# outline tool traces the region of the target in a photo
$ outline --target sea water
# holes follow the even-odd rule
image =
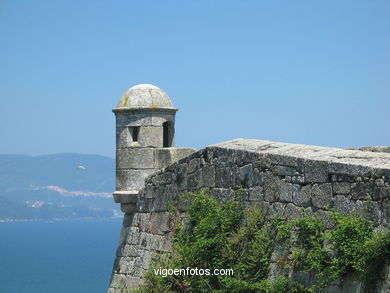
[[[0,293],[105,293],[108,287],[121,227],[121,219],[110,219],[94,221],[42,222],[26,222],[0,223]]]

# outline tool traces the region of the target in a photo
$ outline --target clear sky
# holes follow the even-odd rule
[[[176,122],[176,138],[178,147],[200,147],[239,137],[338,147],[377,145],[390,145],[390,0],[337,0],[317,1],[265,0],[119,1],[38,1],[0,0],[0,153],[41,154],[64,152],[94,153],[113,157],[115,124],[112,109],[127,88],[140,83],[152,83],[165,90],[179,109]]]

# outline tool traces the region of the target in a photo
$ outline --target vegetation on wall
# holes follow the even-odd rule
[[[350,273],[356,273],[366,285],[366,291],[370,292],[375,280],[383,266],[385,261],[390,255],[390,232],[374,232],[372,222],[364,217],[356,215],[343,215],[333,212],[329,212],[332,222],[330,227],[318,218],[302,214],[301,218],[289,222],[284,219],[267,220],[256,206],[249,209],[245,208],[241,198],[242,191],[238,190],[234,199],[221,203],[209,196],[204,192],[187,194],[180,199],[188,201],[187,215],[183,220],[176,208],[171,211],[176,214],[176,228],[172,255],[160,257],[148,271],[145,284],[138,293],[169,293],[173,292],[190,293],[204,293],[208,292],[233,293],[319,292]],[[183,275],[163,276],[155,274],[155,268],[187,269],[185,268],[233,269],[234,275]]]

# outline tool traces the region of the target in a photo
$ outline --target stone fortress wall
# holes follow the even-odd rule
[[[281,217],[292,219],[299,217],[302,209],[309,215],[315,213],[327,223],[329,218],[329,208],[342,213],[360,212],[369,206],[378,231],[390,225],[390,153],[384,148],[353,149],[349,150],[255,140],[239,139],[211,146],[196,152],[192,149],[179,149],[165,143],[166,137],[174,138],[174,131],[169,132],[161,125],[168,121],[174,130],[174,109],[169,99],[161,98],[165,93],[156,87],[149,85],[141,85],[128,90],[120,101],[117,108],[113,110],[117,119],[117,187],[113,198],[120,204],[125,214],[108,293],[119,293],[130,292],[139,287],[153,257],[162,253],[171,253],[173,232],[172,215],[169,211],[169,204],[176,201],[181,195],[190,191],[196,192],[203,188],[208,189],[211,196],[221,201],[231,198],[237,186],[242,186],[245,193],[245,202],[248,207],[257,204],[268,218]],[[328,292],[358,292],[362,286],[359,282],[351,284],[346,281],[333,287]],[[377,292],[390,292],[390,271],[388,266],[379,278]],[[277,261],[275,248],[269,278],[274,278],[278,273]],[[147,136],[147,132],[149,127],[154,127],[152,137],[141,137],[142,133]],[[132,136],[133,127],[139,127],[136,142]],[[183,217],[185,217],[185,206],[178,203]],[[145,100],[147,103],[139,107]],[[146,144],[141,142],[150,140]]]
[[[372,216],[378,228],[390,225],[390,154],[386,153],[349,150],[253,140],[238,139],[208,147],[178,161],[146,179],[146,186],[140,191],[135,214],[125,214],[121,236],[109,292],[113,293],[126,292],[125,289],[135,289],[140,284],[153,255],[171,251],[172,233],[171,215],[168,210],[169,203],[175,201],[180,195],[190,191],[198,191],[202,188],[209,188],[212,196],[220,200],[228,199],[233,193],[235,188],[240,185],[245,189],[247,206],[257,204],[268,217],[285,217],[293,219],[299,216],[301,207],[309,214],[315,213],[326,221],[329,217],[328,207],[333,207],[335,211],[347,214],[353,211],[359,212],[366,206],[372,206]],[[379,292],[390,292],[389,282],[379,285]],[[344,285],[344,289],[334,287],[331,292],[355,292]],[[271,266],[271,274],[277,274],[276,260]],[[373,200],[367,198],[368,193]]]

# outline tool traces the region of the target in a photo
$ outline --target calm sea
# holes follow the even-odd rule
[[[51,223],[37,222],[0,223],[0,292],[11,293],[106,293],[118,242],[122,219],[110,219],[110,220],[88,221],[55,222]]]

